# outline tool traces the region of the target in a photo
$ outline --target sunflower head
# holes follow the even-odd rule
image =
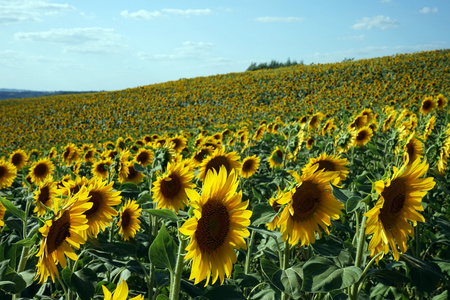
[[[136,162],[145,167],[150,164],[153,160],[154,156],[153,152],[149,149],[144,148],[140,148],[136,154],[134,160]]]
[[[201,196],[192,189],[188,194],[191,201],[191,205],[194,209],[194,217],[185,222],[180,229],[181,233],[191,238],[189,244],[186,248],[187,253],[184,259],[188,260],[192,259],[192,263],[190,279],[195,279],[195,285],[206,278],[206,286],[212,277],[212,284],[219,278],[222,285],[225,277],[230,278],[232,270],[232,265],[238,260],[234,249],[247,248],[244,238],[250,236],[247,228],[250,224],[251,211],[246,209],[249,201],[241,202],[242,192],[237,193],[238,183],[238,177],[233,169],[229,174],[226,167],[222,165],[218,172],[213,168],[206,174]]]
[[[128,202],[122,207],[117,225],[119,228],[119,233],[125,241],[127,241],[134,237],[136,233],[140,230],[140,222],[139,218],[142,210],[137,203],[133,200],[128,200]]]
[[[322,153],[318,158],[310,158],[308,164],[302,169],[302,173],[304,173],[311,169],[316,168],[314,172],[318,172],[323,171],[325,172],[330,171],[332,172],[339,171],[339,176],[335,178],[339,180],[332,182],[336,185],[346,180],[348,173],[349,173],[347,165],[349,164],[346,158],[341,159],[340,156],[332,155],[327,155],[326,153]]]
[[[443,94],[439,94],[436,98],[436,101],[437,107],[439,110],[443,110],[447,105],[448,104],[448,100]]]
[[[373,132],[371,128],[367,126],[365,126],[357,130],[353,131],[353,145],[356,146],[362,147],[368,143],[372,137],[373,136]]]
[[[26,154],[24,150],[19,149],[15,151],[10,155],[10,162],[15,166],[17,170],[19,170],[23,167],[27,165],[28,159],[29,159],[27,154]]]
[[[93,164],[92,168],[91,169],[91,173],[95,176],[102,179],[106,179],[107,178],[109,173],[110,167],[113,163],[113,161],[112,159],[108,157],[108,158],[101,160]]]
[[[280,146],[276,146],[275,150],[273,151],[268,159],[269,164],[270,168],[272,168],[281,167],[283,163],[283,159],[285,154],[284,151],[284,149],[279,147]]]
[[[421,102],[420,112],[425,115],[433,111],[437,106],[437,104],[435,100],[432,96],[428,96]]]
[[[217,173],[222,166],[224,166],[229,174],[233,170],[238,171],[241,167],[241,163],[239,162],[240,156],[235,152],[226,152],[224,147],[214,150],[213,154],[205,158],[202,162],[200,166],[200,172],[197,177],[203,180],[206,176],[207,172],[214,169]]]
[[[34,163],[30,169],[29,174],[31,178],[31,181],[36,183],[37,184],[38,184],[46,180],[50,180],[54,171],[54,164],[48,159],[42,159]]]
[[[241,171],[241,176],[244,178],[248,178],[254,175],[258,170],[260,163],[260,159],[258,156],[254,155],[253,156],[245,158],[242,164]]]
[[[12,185],[17,174],[17,170],[14,164],[2,158],[1,160],[0,158],[0,189],[6,188],[11,186]]]
[[[54,209],[54,199],[58,194],[57,184],[52,181],[44,181],[39,185],[39,189],[34,192],[35,207],[33,212],[37,213],[38,217],[44,216],[48,209]]]
[[[145,176],[142,172],[136,171],[134,168],[134,163],[133,161],[129,161],[127,166],[128,172],[128,174],[124,175],[126,173],[119,173],[119,182],[121,183],[128,182],[132,182],[137,185],[141,182]]]
[[[415,134],[413,132],[408,138],[403,148],[404,152],[403,153],[403,161],[409,163],[407,162],[412,163],[418,159],[422,159],[424,152],[423,147],[423,143],[413,135]]]

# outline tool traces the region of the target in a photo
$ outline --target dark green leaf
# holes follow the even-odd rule
[[[256,300],[275,300],[280,299],[280,296],[278,290],[270,288],[265,288],[267,289],[264,289],[255,294],[251,295],[251,298],[249,299]]]
[[[26,218],[25,213],[24,211],[20,210],[12,203],[8,200],[0,196],[0,201],[6,209],[9,212],[15,216],[19,218],[23,221],[25,221]]]
[[[336,186],[332,184],[330,184],[332,187],[332,193],[335,198],[345,204],[347,203],[348,198],[341,190],[341,189]]]
[[[440,280],[440,277],[436,274],[427,270],[428,269],[417,268],[413,267],[410,272],[410,276],[412,281],[412,283],[417,289],[420,293],[427,295],[431,294],[437,287],[438,284]]]
[[[158,268],[168,268],[172,272],[175,267],[176,254],[178,247],[174,240],[169,234],[166,229],[164,222],[157,236],[153,242],[149,249],[149,258],[152,263]]]
[[[270,205],[262,204],[257,204],[252,208],[253,213],[251,217],[251,223],[253,226],[257,226],[262,224],[264,225],[271,222],[275,217],[277,214],[274,210]]]
[[[139,164],[135,162],[134,163],[133,167],[135,171],[143,173],[146,172],[146,168]]]
[[[435,263],[424,261],[415,257],[409,255],[409,254],[405,253],[400,256],[401,260],[405,261],[407,263],[412,267],[424,270],[434,274],[444,279],[444,277],[440,269]]]
[[[301,286],[302,288],[302,280],[300,274],[295,270],[291,268],[289,268],[284,271],[282,271],[282,274],[280,280],[284,288],[284,292],[289,295],[294,299],[298,299],[302,297]]]
[[[14,283],[14,285],[5,285],[3,288],[4,291],[8,293],[12,293],[14,294],[19,293],[25,289],[27,285],[22,276],[14,271],[13,271],[3,276],[3,281],[10,281]]]
[[[156,298],[156,300],[169,300],[169,296],[168,298],[167,296],[163,294],[159,294]]]
[[[326,258],[318,256],[315,256],[304,264],[303,269],[304,274],[303,283],[303,290],[309,292],[328,292],[339,289],[344,289],[358,281],[360,278],[362,273],[361,269],[353,266],[342,268],[338,267],[334,262]]]
[[[145,211],[151,215],[156,216],[162,219],[166,219],[171,221],[173,222],[177,222],[178,218],[174,211],[167,209],[147,209],[143,210]]]
[[[343,243],[338,241],[338,240],[325,237],[323,237],[315,242],[315,243],[311,245],[314,251],[322,256],[331,257],[337,257],[341,252],[344,248],[343,247]]]
[[[281,291],[284,291],[284,287],[280,281],[281,275],[281,270],[278,265],[277,265],[270,261],[266,259],[262,258],[260,262],[261,269],[263,273],[269,280],[273,285]]]
[[[39,241],[39,238],[37,234],[34,234],[31,238],[27,238],[19,241],[14,244],[18,247],[29,247],[35,244]]]
[[[10,288],[11,290],[14,286],[16,284],[12,281],[0,281],[0,290],[4,288],[2,287],[4,287],[9,290]]]
[[[10,259],[6,259],[8,260],[0,261],[0,278],[4,278],[3,277],[9,265],[9,263]]]
[[[180,286],[180,290],[184,292],[190,296],[192,298],[194,298],[203,294],[203,290],[197,285],[195,285],[192,283],[184,279],[181,279]]]
[[[150,203],[152,203],[153,199],[152,201],[152,196],[148,193],[147,193],[143,195],[137,200],[137,204]]]
[[[240,288],[234,285],[221,285],[213,288],[204,294],[205,297],[211,300],[228,300],[230,299],[243,300],[245,299],[242,292]]]
[[[277,231],[273,231],[261,228],[253,227],[254,226],[250,226],[247,228],[261,234],[267,235],[276,239],[281,236],[281,233]]]
[[[410,282],[410,278],[406,276],[395,270],[381,269],[371,269],[373,270],[369,270],[368,275],[372,275],[386,279],[393,283],[405,283]]]
[[[353,212],[354,211],[358,208],[359,204],[362,199],[362,198],[355,196],[351,196],[353,197],[348,198],[347,202],[345,204],[346,212],[349,213]]]

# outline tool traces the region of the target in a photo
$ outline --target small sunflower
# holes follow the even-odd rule
[[[262,140],[261,139],[263,135],[266,130],[266,128],[265,124],[261,124],[263,125],[260,125],[253,136],[253,139],[256,141]]]
[[[194,167],[199,167],[204,159],[209,156],[214,152],[214,148],[212,147],[204,147],[195,152],[191,159],[193,163]]]
[[[19,149],[15,151],[10,155],[10,162],[15,166],[17,170],[19,170],[23,167],[27,165],[28,159],[28,155],[23,150]]]
[[[59,279],[59,274],[57,266],[59,263],[63,269],[67,266],[66,255],[69,259],[76,260],[79,258],[73,249],[79,249],[80,244],[84,244],[86,240],[83,236],[83,232],[88,228],[87,221],[84,212],[91,208],[92,204],[88,202],[89,197],[87,189],[83,188],[80,192],[69,199],[66,205],[60,207],[55,201],[55,214],[53,218],[46,221],[39,231],[42,235],[39,251],[36,256],[39,257],[37,265],[37,272],[34,280],[39,279],[39,283],[44,284],[50,275],[54,284],[55,280],[55,274]]]
[[[373,132],[371,128],[367,126],[365,126],[357,130],[353,131],[353,146],[357,146],[362,147],[368,143],[372,137],[373,136]]]
[[[437,107],[439,110],[443,110],[447,105],[448,104],[448,100],[443,94],[439,94],[436,99]]]
[[[128,200],[128,202],[122,207],[117,225],[119,228],[119,233],[123,238],[126,242],[135,236],[135,235],[141,228],[139,224],[141,223],[139,219],[142,210],[137,203],[133,200]]]
[[[272,168],[281,167],[283,163],[283,159],[285,154],[284,151],[284,149],[279,147],[280,146],[276,146],[275,150],[273,151],[268,159],[269,164],[270,168]]]
[[[420,112],[425,115],[433,111],[437,106],[437,104],[435,100],[432,96],[428,96],[421,102]]]
[[[315,141],[313,137],[310,136],[306,138],[306,148],[309,150],[311,150],[313,146]]]
[[[433,115],[432,116],[427,122],[424,130],[423,137],[424,141],[426,141],[431,134],[434,128],[436,121],[436,117],[437,116]]]
[[[93,203],[92,207],[83,213],[87,217],[89,227],[86,232],[91,237],[97,237],[100,229],[104,231],[107,226],[113,221],[113,217],[118,215],[117,211],[111,207],[121,203],[121,198],[120,191],[114,191],[113,186],[114,182],[107,184],[107,181],[103,181],[95,177],[93,177],[89,182],[87,189],[90,197],[89,202]]]
[[[233,169],[230,174],[223,164],[218,172],[213,168],[206,174],[201,196],[193,189],[188,194],[191,201],[191,205],[194,209],[194,216],[185,222],[179,230],[183,234],[191,237],[189,245],[186,247],[187,253],[184,260],[192,260],[190,280],[195,279],[194,285],[206,278],[205,287],[211,279],[213,284],[219,278],[222,285],[225,277],[230,278],[233,264],[237,261],[235,249],[248,249],[244,238],[250,235],[247,228],[250,224],[251,211],[246,209],[249,204],[248,200],[242,203],[242,190],[237,194],[238,182],[237,175]]]
[[[121,281],[117,286],[113,294],[110,292],[106,286],[102,285],[102,289],[104,294],[104,300],[127,300],[128,294],[129,293],[128,286],[125,280],[121,279]],[[141,294],[130,299],[131,300],[144,300],[144,298]]]
[[[119,178],[118,178],[120,183],[128,182],[132,182],[137,185],[141,182],[145,176],[142,172],[136,171],[134,168],[134,163],[133,161],[129,161],[128,164],[128,173],[125,177],[123,174],[119,173]]]
[[[294,171],[288,171],[295,179],[298,185],[284,195],[278,202],[281,205],[287,204],[281,213],[278,223],[283,240],[288,242],[292,245],[296,245],[300,240],[302,245],[309,245],[315,242],[317,232],[321,238],[321,229],[329,234],[328,226],[331,226],[331,219],[338,219],[345,205],[333,197],[331,187],[329,183],[339,176],[339,172],[315,172],[318,166],[312,168],[306,172],[302,173],[301,177]]]
[[[347,166],[349,163],[346,158],[341,159],[339,155],[327,155],[326,153],[322,153],[319,157],[315,158],[310,158],[308,164],[302,169],[302,173],[304,173],[318,165],[318,166],[315,172],[318,172],[322,170],[326,172],[327,171],[339,171],[338,181],[333,184],[338,184],[341,182],[345,181],[349,172]]]
[[[423,143],[418,139],[414,136],[414,131],[408,138],[403,148],[404,152],[403,153],[403,161],[406,162],[412,163],[418,159],[422,159],[424,152],[423,147]]]
[[[90,164],[92,164],[95,160],[95,156],[96,150],[91,148],[90,148],[86,150],[84,155],[83,158],[84,162]]]
[[[178,211],[188,205],[187,190],[195,188],[195,184],[191,182],[194,178],[194,174],[189,167],[184,167],[183,163],[169,163],[166,171],[162,176],[158,176],[157,180],[154,182],[152,190],[153,194],[153,202],[157,202],[157,208],[161,209],[165,208],[173,210],[178,214]]]
[[[153,156],[153,152],[150,149],[140,148],[138,152],[135,156],[134,161],[141,165],[145,167],[150,164],[153,160],[154,154]]]
[[[46,207],[53,210],[54,206],[53,202],[54,197],[58,195],[58,191],[56,182],[51,181],[41,182],[38,190],[34,192],[35,206],[33,212],[37,213],[38,217],[44,216],[47,210]]]
[[[198,176],[203,181],[208,171],[214,169],[217,173],[220,169],[224,165],[228,173],[231,173],[232,169],[238,171],[241,167],[241,162],[239,162],[240,156],[235,152],[231,152],[227,153],[224,146],[223,148],[218,148],[214,150],[213,154],[204,159],[201,164]]]
[[[244,178],[248,178],[254,175],[258,170],[260,163],[260,159],[258,156],[254,155],[253,156],[245,158],[242,164],[241,171],[241,176]]]
[[[280,188],[279,186],[278,188],[278,192],[276,196],[271,198],[270,197],[269,203],[276,213],[278,213],[281,207],[281,206],[278,201],[283,197],[283,193]],[[266,224],[267,229],[273,231],[280,226],[278,224],[279,219],[279,215],[276,215],[274,219],[269,223]]]
[[[69,143],[66,147],[62,155],[63,162],[67,165],[71,165],[74,161],[78,160],[80,156],[80,149],[73,143]]]
[[[112,159],[108,158],[107,158],[94,163],[91,169],[91,173],[95,176],[99,178],[104,179],[108,178],[109,171],[109,167],[111,166],[113,162]]]
[[[377,202],[373,208],[365,214],[367,218],[365,234],[372,235],[368,248],[372,256],[384,251],[383,255],[389,253],[389,247],[392,249],[395,261],[399,261],[399,256],[398,247],[402,253],[407,252],[407,235],[413,238],[414,232],[414,227],[419,222],[424,222],[425,220],[420,211],[424,211],[421,202],[423,197],[434,187],[435,183],[432,177],[424,178],[419,178],[427,172],[428,168],[428,164],[424,161],[416,160],[410,165],[405,164],[399,169],[393,166],[393,176],[385,181],[382,180],[375,182],[375,189],[379,196]]]
[[[174,143],[174,147],[173,148],[176,152],[180,152],[186,147],[187,143],[187,138],[182,135],[177,135],[171,138],[170,137],[170,142]]]
[[[15,166],[10,162],[6,161],[2,158],[0,161],[0,189],[6,188],[11,186],[13,183],[17,175],[17,170]]]
[[[52,179],[52,175],[54,171],[54,164],[48,159],[42,159],[34,163],[30,169],[29,174],[33,183],[39,184],[44,181]]]

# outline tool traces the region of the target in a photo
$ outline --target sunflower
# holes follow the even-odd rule
[[[122,207],[117,225],[119,228],[119,233],[123,238],[126,242],[135,236],[135,235],[141,228],[139,224],[141,223],[139,219],[142,210],[136,202],[135,200],[128,200],[128,202]]]
[[[191,159],[193,163],[194,167],[199,167],[204,159],[208,156],[209,156],[214,152],[214,148],[212,147],[204,147],[195,152]]]
[[[306,148],[309,150],[311,150],[313,146],[315,141],[313,137],[310,136],[306,138]]]
[[[338,219],[345,205],[333,197],[329,182],[334,180],[340,174],[337,172],[325,172],[323,171],[315,172],[319,166],[317,165],[302,173],[301,177],[294,171],[288,171],[295,179],[298,185],[288,192],[286,192],[278,202],[281,205],[287,204],[281,213],[278,223],[284,241],[288,241],[292,245],[296,245],[300,240],[302,245],[308,245],[315,242],[316,238],[316,231],[321,238],[321,229],[329,234],[328,226],[331,225],[331,218]]]
[[[3,218],[6,211],[6,209],[0,201],[0,230],[4,225],[4,223]]]
[[[49,159],[56,158],[58,155],[58,153],[55,147],[52,147],[50,151],[48,152],[47,157]]]
[[[268,159],[269,164],[270,168],[272,168],[281,167],[283,163],[283,158],[285,154],[283,149],[278,146],[275,147],[277,148],[273,151]]]
[[[379,196],[378,200],[374,207],[365,214],[367,218],[365,234],[368,235],[372,234],[368,248],[372,256],[384,251],[383,255],[389,253],[389,246],[392,249],[395,261],[399,261],[399,253],[397,249],[397,244],[403,254],[407,249],[407,235],[413,237],[414,231],[413,226],[417,226],[417,221],[424,223],[425,219],[419,211],[424,211],[421,202],[426,193],[434,187],[435,183],[432,177],[424,178],[419,178],[427,172],[428,168],[426,160],[421,163],[419,158],[409,165],[405,164],[399,169],[393,166],[393,175],[386,182],[381,180],[374,183],[375,189]],[[408,222],[411,221],[412,225]]]
[[[439,94],[436,98],[436,101],[437,107],[439,110],[443,110],[447,105],[448,104],[448,100],[443,94]]]
[[[225,147],[221,147],[223,148],[218,148],[214,150],[213,154],[209,156],[203,160],[200,166],[200,172],[197,177],[204,180],[208,171],[214,169],[217,173],[220,169],[224,165],[229,175],[233,169],[237,171],[241,168],[241,162],[239,162],[240,156],[236,152],[232,152],[226,153],[225,151]]]
[[[29,173],[32,182],[38,184],[46,180],[50,180],[52,179],[52,175],[54,171],[54,164],[48,159],[42,159],[34,163],[30,169]]]
[[[112,217],[118,215],[117,211],[111,207],[121,203],[121,198],[120,191],[113,191],[113,186],[114,182],[109,183],[93,176],[89,181],[87,189],[90,197],[89,202],[93,203],[92,207],[83,213],[87,217],[89,227],[86,232],[91,237],[96,237],[101,229],[104,231],[107,226],[113,221]]]
[[[383,127],[382,131],[384,132],[388,130],[390,126],[394,121],[397,113],[396,110],[393,110],[389,112],[389,115],[388,115],[383,123]]]
[[[35,206],[33,212],[37,213],[38,217],[44,216],[47,210],[46,207],[50,209],[54,208],[53,200],[56,195],[58,195],[58,191],[56,183],[52,181],[47,181],[40,183],[38,190],[34,192]]]
[[[260,125],[253,136],[253,138],[255,141],[259,141],[262,137],[265,131],[266,131],[266,127],[265,124],[261,124],[263,125]]]
[[[23,167],[27,165],[28,159],[28,155],[23,150],[19,149],[15,151],[10,155],[10,162],[15,166],[17,170],[19,170]]]
[[[260,159],[258,156],[254,155],[253,156],[245,158],[242,164],[241,171],[241,176],[244,178],[248,178],[254,175],[258,170],[260,163]]]
[[[83,236],[83,232],[88,228],[86,216],[84,214],[85,211],[91,208],[92,204],[88,202],[89,197],[87,189],[83,187],[78,194],[70,198],[67,204],[61,207],[55,201],[55,214],[53,218],[46,221],[39,231],[42,235],[39,252],[36,256],[39,257],[37,265],[37,272],[34,280],[39,279],[39,283],[44,284],[50,275],[54,284],[55,280],[55,274],[59,279],[59,273],[57,268],[58,262],[64,269],[66,266],[66,256],[74,261],[78,259],[74,249],[79,249],[80,244],[84,244],[86,240]]]
[[[267,229],[273,231],[280,226],[278,224],[279,218],[279,217],[278,213],[281,207],[281,206],[278,202],[282,197],[283,196],[283,192],[281,190],[279,186],[278,188],[278,192],[276,196],[271,198],[270,197],[269,203],[270,205],[274,210],[277,214],[274,219],[270,222],[266,224]]]
[[[175,137],[171,138],[170,137],[170,142],[174,143],[174,147],[173,148],[176,152],[180,152],[186,147],[187,143],[187,138],[181,135],[176,135]]]
[[[109,169],[113,162],[110,158],[107,158],[94,163],[91,169],[91,173],[95,176],[102,179],[106,179],[107,178],[109,173]]]
[[[89,180],[85,177],[84,176],[82,177],[78,176],[74,179],[76,180],[71,180],[70,176],[66,176],[68,177],[65,177],[57,184],[60,189],[62,194],[65,195],[74,195],[78,193],[81,189],[83,186],[87,186],[89,184]]]
[[[371,128],[367,126],[365,126],[361,128],[352,132],[353,134],[353,146],[357,146],[362,147],[368,143],[372,137],[373,136],[373,132]]]
[[[339,177],[337,177],[338,180],[334,184],[336,185],[346,180],[348,173],[349,173],[347,165],[349,164],[346,158],[341,159],[339,155],[327,155],[326,153],[322,153],[319,157],[315,158],[310,158],[308,164],[302,169],[302,173],[304,173],[318,165],[318,166],[315,172],[318,172],[322,170],[325,172],[328,171],[339,171]]]
[[[403,153],[403,161],[406,162],[412,163],[418,159],[422,159],[424,152],[423,147],[423,143],[418,139],[414,136],[414,131],[408,138],[403,148],[404,152]]]
[[[311,117],[311,118],[308,123],[308,131],[312,130],[316,130],[319,126],[320,125],[320,121],[324,118],[324,114],[320,112],[315,114]]]
[[[126,175],[121,174],[123,173],[119,173],[119,178],[118,178],[120,183],[128,182],[132,182],[136,184],[137,185],[140,183],[145,176],[142,172],[136,171],[134,168],[134,163],[133,161],[129,161],[128,164],[128,174]]]
[[[118,165],[118,177],[121,178],[125,178],[128,176],[129,172],[129,164],[130,152],[128,149],[121,151]]]
[[[437,106],[437,104],[435,100],[432,96],[428,96],[421,102],[420,112],[425,115],[429,113],[434,110]]]
[[[6,188],[11,186],[13,183],[17,175],[17,170],[13,163],[6,161],[2,158],[0,161],[0,189]]]
[[[145,167],[150,164],[153,160],[154,154],[153,156],[153,152],[150,149],[140,148],[136,154],[134,160],[136,162],[141,165]]]
[[[63,161],[66,165],[70,165],[80,157],[80,149],[73,143],[69,143],[66,147],[62,155]]]
[[[434,128],[436,120],[436,116],[435,115],[431,115],[433,116],[428,120],[424,129],[423,138],[425,142],[431,134]]]
[[[195,188],[195,184],[191,182],[194,177],[194,173],[190,170],[189,166],[186,167],[181,163],[174,164],[169,162],[166,172],[162,176],[158,176],[157,180],[153,183],[153,187],[151,190],[153,193],[153,202],[157,202],[157,208],[161,209],[165,208],[173,210],[173,208],[178,215],[178,211],[188,205],[188,200],[186,190]]]
[[[102,285],[102,289],[104,294],[104,300],[127,300],[128,294],[128,286],[125,280],[121,279],[121,282],[117,285],[116,289],[113,294],[110,292],[106,286]],[[130,299],[131,300],[144,300],[144,298],[141,294],[137,296]]]
[[[95,156],[96,150],[91,148],[86,150],[84,155],[83,158],[84,162],[88,163],[89,164],[93,163],[95,160]]]
[[[248,200],[242,203],[242,190],[237,194],[238,183],[237,174],[233,169],[230,173],[223,164],[217,172],[214,168],[206,174],[201,196],[193,189],[188,194],[191,201],[191,205],[194,209],[194,216],[185,222],[179,230],[183,234],[191,237],[189,244],[186,248],[187,252],[185,260],[193,259],[191,269],[190,280],[195,279],[195,285],[206,278],[205,286],[209,283],[211,276],[213,284],[219,277],[222,285],[224,281],[224,273],[229,279],[232,271],[232,266],[237,260],[235,249],[248,249],[244,237],[250,236],[247,228],[250,224],[251,211],[246,209],[249,204]]]

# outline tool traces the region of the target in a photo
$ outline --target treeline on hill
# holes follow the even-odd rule
[[[88,93],[94,93],[98,91],[54,91],[50,92],[44,91],[20,90],[4,90],[0,89],[0,100],[13,99],[29,98],[46,96],[63,95],[71,94]]]
[[[252,62],[246,71],[254,71],[264,69],[276,69],[278,68],[291,66],[298,65],[304,65],[303,59],[299,62],[295,61],[296,60],[291,61],[289,57],[286,62],[279,62],[275,60],[273,60],[269,63],[265,63],[267,62],[257,64],[256,62]]]

